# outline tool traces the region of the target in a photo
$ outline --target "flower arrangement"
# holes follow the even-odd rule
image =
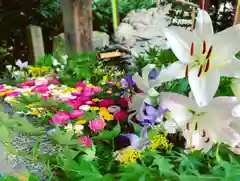
[[[239,96],[239,61],[235,56],[238,50],[238,45],[236,39],[240,39],[239,33],[240,25],[236,25],[214,35],[210,17],[205,10],[199,9],[195,29],[191,32],[183,28],[171,27],[167,28],[165,32],[169,45],[179,60],[166,67],[157,67],[153,64],[147,64],[140,72],[136,72],[133,76],[127,73],[124,78],[122,71],[117,75],[108,74],[103,75],[93,84],[90,79],[76,82],[72,86],[64,84],[61,78],[62,74],[48,69],[38,72],[38,67],[24,67],[35,73],[14,85],[4,84],[0,86],[0,95],[7,103],[11,105],[15,113],[10,119],[2,110],[0,118],[0,139],[10,151],[18,156],[23,155],[32,162],[42,163],[45,176],[44,180],[97,180],[101,181],[130,180],[145,180],[149,181],[166,180],[181,180],[185,181],[194,179],[221,180],[238,180],[240,168],[238,158],[240,145],[239,112],[240,105]],[[158,91],[162,85],[186,77],[191,89],[188,96],[179,93]],[[28,137],[34,136],[33,143],[28,151],[19,150],[13,143],[11,135],[15,132],[22,133]],[[214,97],[220,83],[220,76],[234,77],[231,86],[234,96],[222,96]],[[67,67],[69,59],[65,57],[63,64],[55,60],[51,63],[70,75],[77,77],[78,68],[74,73],[72,68]],[[50,141],[48,146],[51,150],[43,151],[43,143],[47,137]],[[43,179],[43,175],[39,175],[35,173],[36,179]],[[26,120],[29,115],[34,119]],[[95,75],[101,71],[94,71]],[[26,117],[18,117],[22,114]]]

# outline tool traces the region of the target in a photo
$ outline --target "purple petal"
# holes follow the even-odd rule
[[[148,131],[148,126],[144,126],[146,127],[143,127],[140,134],[140,138],[148,139],[146,138],[148,138],[148,134],[147,129]]]

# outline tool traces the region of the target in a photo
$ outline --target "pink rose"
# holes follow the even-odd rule
[[[67,103],[71,105],[74,109],[78,109],[82,104],[82,102],[78,100],[68,100]]]
[[[27,80],[22,83],[23,84],[27,86],[34,86],[35,85],[35,81],[33,80]]]
[[[75,119],[83,116],[84,115],[84,111],[80,110],[73,110],[69,115],[71,119]]]
[[[92,87],[85,87],[83,90],[83,96],[89,97],[93,95],[94,93],[94,91]]]
[[[67,114],[69,113],[63,112],[57,112],[53,118],[49,120],[49,123],[53,123],[58,125],[62,125],[67,124],[70,119],[69,115]]]
[[[37,86],[31,90],[32,92],[45,93],[50,90],[48,88],[47,86]]]
[[[114,105],[114,101],[111,99],[104,99],[99,102],[99,107],[108,107]]]
[[[103,90],[103,88],[99,87],[95,86],[97,87],[93,87],[93,91],[96,93],[102,92]]]
[[[90,137],[89,136],[85,136],[81,138],[77,143],[77,144],[81,144],[86,147],[91,147],[92,143],[92,141]]]
[[[101,119],[99,120],[93,120],[89,122],[89,127],[92,131],[96,133],[104,129],[105,125],[105,121]]]
[[[74,86],[74,88],[85,88],[87,86],[82,82],[77,82]]]
[[[114,114],[114,118],[119,121],[123,121],[128,119],[128,113],[125,111],[121,111],[119,112],[118,112]]]

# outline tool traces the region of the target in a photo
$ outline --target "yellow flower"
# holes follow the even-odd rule
[[[104,83],[108,82],[108,75],[107,75],[103,76],[102,82],[103,81]]]
[[[114,116],[113,115],[109,113],[110,114],[104,114],[103,118],[107,121],[111,121],[114,120]]]
[[[173,146],[173,144],[171,143],[169,143],[169,141],[166,137],[166,135],[162,134],[158,134],[156,135],[151,138],[150,139],[151,144],[148,147],[148,149],[152,150],[156,150],[157,148],[162,149],[167,151],[171,149]]]
[[[82,91],[82,88],[80,87],[78,87],[73,89],[76,91]]]
[[[7,90],[9,91],[0,92],[0,97],[5,96],[7,94],[12,92],[12,90]]]
[[[24,92],[24,94],[28,94],[26,95],[31,94],[33,93],[29,91],[28,91]]]
[[[31,115],[38,116],[41,114],[38,110],[39,109],[32,109]]]
[[[27,106],[28,108],[32,108],[36,105],[32,104],[28,104]]]
[[[107,112],[108,114],[108,109],[105,107],[100,107],[100,112]]]
[[[87,84],[86,85],[86,86],[91,87],[93,87],[93,84],[89,83]]]
[[[91,100],[94,102],[99,102],[101,100],[99,98],[95,98]]]
[[[71,92],[75,90],[74,88],[67,87],[67,89],[66,87],[64,91],[67,92]]]
[[[99,109],[99,107],[94,106],[89,109],[93,111],[98,111]]]
[[[116,161],[117,159],[120,163],[125,164],[135,163],[137,160],[138,159],[141,157],[141,153],[137,150],[134,149],[130,147],[126,147],[128,148],[122,150],[117,153]]]
[[[121,86],[121,83],[120,82],[116,82],[116,86],[119,87]]]
[[[88,121],[84,120],[79,120],[75,123],[78,125],[82,125],[86,123]]]

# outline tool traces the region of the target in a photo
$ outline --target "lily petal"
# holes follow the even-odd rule
[[[235,117],[236,117],[240,118],[240,104],[236,106],[235,106],[232,111],[232,115]]]
[[[203,10],[199,10],[198,14],[196,19],[195,30],[194,30],[201,39],[202,40],[206,40],[214,34],[212,23],[211,19],[208,13],[206,12],[208,11]]]
[[[174,53],[181,62],[185,64],[189,64],[193,62],[194,62],[193,56],[192,58],[190,54],[191,48],[191,44],[194,42],[198,42],[199,40],[195,33],[193,32],[191,32],[183,28],[179,27],[168,27],[164,33],[168,41],[169,46],[170,46]]]
[[[220,74],[218,70],[214,68],[209,69],[208,73],[202,74],[199,78],[198,75],[199,70],[196,68],[189,71],[188,76],[189,83],[193,94],[196,101],[199,106],[202,107],[206,106],[213,98],[219,86],[220,80]]]
[[[160,75],[160,79],[152,81],[151,82],[151,86],[153,87],[157,87],[162,85],[162,83],[169,81],[171,81],[175,79],[179,79],[184,78],[185,74],[185,69],[186,65],[179,61],[176,62],[170,65],[164,69],[161,70]]]
[[[149,64],[145,66],[142,70],[142,77],[144,81],[145,85],[148,85],[149,79],[149,75],[150,71],[156,67],[156,65],[154,64]]]
[[[232,61],[224,66],[221,70],[220,68],[221,72],[220,71],[221,75],[221,76],[234,77],[240,78],[240,60],[234,56],[232,59]]]
[[[239,44],[240,40],[240,24],[236,25],[235,25],[224,30],[213,35],[212,39],[213,49],[213,53],[214,53],[211,59],[211,63],[214,64],[219,65],[227,63],[231,61],[233,56],[240,50]]]
[[[189,110],[194,110],[196,106],[195,102],[187,97],[176,93],[161,93],[160,100],[160,106],[164,109],[169,109],[167,110],[171,111],[164,114],[169,115],[169,120],[173,119],[176,124],[180,129],[184,130],[186,126],[187,121],[191,120],[193,116],[192,112]]]
[[[138,88],[144,92],[147,92],[149,88],[148,81],[147,83],[148,79],[146,80],[145,80],[137,73],[136,72],[133,76],[133,80],[134,80]]]

